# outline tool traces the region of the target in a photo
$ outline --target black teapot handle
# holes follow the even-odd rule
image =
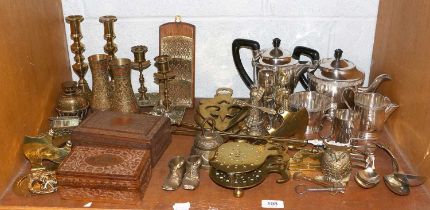
[[[254,51],[256,50],[260,50],[260,46],[258,42],[252,40],[242,39],[235,39],[232,44],[232,51],[234,63],[239,74],[241,78],[245,84],[250,90],[253,85],[254,85],[254,82],[249,76],[245,70],[242,63],[240,56],[239,50],[243,47],[248,48]]]
[[[317,61],[320,59],[318,51],[315,50],[310,48],[301,46],[298,46],[294,49],[292,57],[297,60],[299,60],[301,55],[303,55],[311,59],[312,62]],[[309,90],[309,79],[307,78],[304,70],[300,76],[300,82],[304,89]]]

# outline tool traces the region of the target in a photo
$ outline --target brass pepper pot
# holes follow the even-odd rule
[[[88,58],[91,70],[92,76],[92,87],[93,93],[91,103],[91,108],[95,110],[105,111],[111,109],[111,101],[112,93],[111,86],[109,83],[109,75],[108,71],[109,59],[108,55],[104,54],[95,54]]]
[[[79,95],[77,95],[77,83],[74,81],[67,81],[62,83],[63,94],[61,96],[57,102],[56,110],[59,116],[78,116],[81,120],[85,118],[89,106],[89,102],[86,99]]]
[[[134,96],[131,83],[131,63],[130,59],[124,58],[116,59],[109,62],[109,67],[112,71],[113,81],[114,79],[114,85],[112,106],[112,110],[125,113],[138,113],[139,111],[137,104],[136,98]]]

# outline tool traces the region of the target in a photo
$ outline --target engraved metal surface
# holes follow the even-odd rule
[[[171,102],[173,106],[182,106],[191,107],[193,102],[193,97],[194,93],[193,84],[194,80],[193,75],[193,69],[192,62],[194,58],[193,55],[193,39],[189,37],[183,36],[168,36],[160,38],[160,55],[169,55],[172,59],[170,62],[170,68],[176,77],[169,84],[169,92],[173,94],[171,94]]]

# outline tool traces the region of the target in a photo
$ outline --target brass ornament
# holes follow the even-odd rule
[[[97,54],[91,56],[88,58],[92,76],[92,84],[93,94],[91,102],[91,108],[95,110],[105,111],[111,109],[112,103],[112,93],[111,86],[109,83],[109,74],[108,70],[109,66],[109,56],[105,54]]]
[[[212,180],[217,184],[224,187],[234,189],[233,195],[238,198],[242,197],[244,193],[243,190],[249,188],[254,187],[263,182],[269,173],[277,173],[281,175],[281,178],[276,181],[278,183],[282,183],[287,182],[290,178],[290,174],[288,171],[288,163],[283,156],[272,156],[267,159],[261,167],[255,170],[243,173],[230,173],[219,170],[215,168],[211,168],[209,175]]]
[[[85,50],[85,45],[81,41],[82,37],[83,37],[81,32],[80,23],[85,19],[80,15],[72,15],[65,18],[66,22],[70,24],[70,29],[71,33],[70,36],[74,43],[70,46],[72,53],[75,54],[74,58],[75,62],[72,66],[72,68],[75,73],[79,77],[78,86],[78,94],[82,96],[90,102],[92,93],[85,78],[85,76],[88,70],[88,65],[85,61],[85,57],[82,55]]]
[[[58,164],[70,153],[71,149],[71,142],[67,142],[64,147],[60,148],[53,146],[52,141],[53,136],[46,134],[42,134],[44,135],[34,137],[28,136],[24,136],[23,150],[25,157],[30,161],[32,170],[37,169],[44,169],[43,160],[48,160]]]
[[[149,114],[157,116],[164,116],[170,119],[172,124],[176,124],[179,125],[182,121],[185,112],[186,106],[176,106],[172,104],[170,99],[172,94],[169,91],[170,80],[171,81],[176,77],[172,73],[170,67],[170,62],[171,58],[166,55],[161,55],[154,58],[155,62],[156,60],[155,66],[158,70],[154,75],[154,80],[158,81],[159,89],[159,99],[158,103]]]
[[[171,94],[169,99],[173,106],[179,106],[192,107],[194,102],[194,73],[195,51],[194,53],[195,45],[195,27],[190,24],[181,22],[181,17],[175,19],[175,22],[167,23],[160,26],[160,55],[166,55],[170,56],[170,68],[174,77],[169,83],[168,90]]]
[[[147,91],[147,89],[144,84],[145,80],[143,75],[143,71],[149,67],[150,67],[151,63],[150,61],[145,59],[145,54],[148,50],[149,49],[145,46],[139,45],[131,47],[131,50],[134,55],[134,61],[131,65],[132,69],[137,70],[139,73],[139,80],[140,86],[138,90],[139,93],[137,98],[139,106],[148,106],[150,105],[149,101],[149,97],[146,95]]]
[[[138,113],[139,111],[137,104],[136,98],[134,96],[131,83],[131,60],[124,58],[119,59],[115,59],[109,62],[109,67],[112,71],[113,81],[114,86],[112,106],[111,110],[124,113]]]
[[[89,106],[89,102],[83,96],[79,95],[78,94],[76,82],[72,81],[67,81],[62,83],[62,88],[63,92],[59,99],[58,98],[56,109],[58,116],[76,116],[80,118],[81,120],[85,118],[88,111]]]
[[[249,115],[249,111],[248,107],[242,107],[233,103],[233,90],[229,88],[218,88],[214,97],[215,98],[207,99],[202,99],[197,109],[197,113],[195,116],[195,120],[198,125],[202,126],[204,119],[211,118],[215,119],[215,129],[218,131],[234,131],[236,126],[241,122]],[[210,121],[208,126],[211,125]]]

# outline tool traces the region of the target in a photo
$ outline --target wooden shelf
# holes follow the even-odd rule
[[[271,174],[261,185],[245,191],[244,198],[234,198],[231,190],[219,186],[210,180],[207,171],[201,170],[201,184],[195,191],[188,191],[181,189],[171,192],[166,192],[161,189],[162,184],[168,172],[167,164],[171,157],[178,155],[188,156],[194,139],[188,136],[173,136],[173,141],[153,170],[152,177],[143,199],[138,204],[130,203],[129,205],[92,202],[92,208],[139,209],[170,209],[176,203],[190,202],[192,209],[260,209],[262,199],[283,200],[285,204],[285,209],[411,209],[427,209],[430,203],[430,195],[424,186],[415,187],[411,189],[411,194],[407,196],[398,196],[389,191],[382,181],[374,189],[362,189],[351,179],[344,194],[331,195],[327,193],[310,193],[303,195],[299,195],[294,192],[294,187],[298,184],[308,184],[310,183],[291,180],[283,184],[276,184],[275,182],[279,175]],[[58,193],[48,195],[25,197],[17,196],[10,188],[0,201],[1,208],[10,209],[37,209],[50,207],[54,209],[69,208],[82,208],[91,200],[83,201],[63,200]],[[391,166],[389,157],[382,151],[378,150],[376,154],[377,160],[376,164],[378,173],[383,174],[391,173]],[[400,159],[400,166],[405,172],[409,172],[408,164]],[[380,140],[393,148],[386,135]],[[188,122],[192,118],[192,112],[188,112],[186,118]]]

